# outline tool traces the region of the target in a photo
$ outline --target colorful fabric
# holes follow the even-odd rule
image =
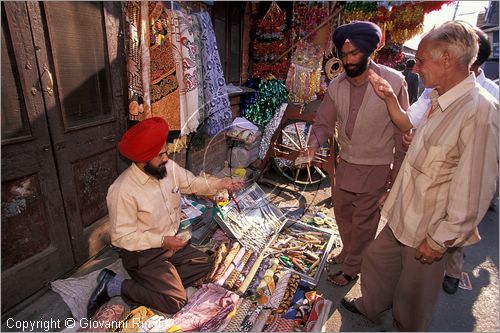
[[[245,254],[246,250],[243,246],[240,249],[234,258],[232,263],[230,264],[228,269],[225,271],[223,276],[218,280],[217,280],[216,284],[220,286],[224,285],[224,284],[231,274],[236,271],[236,266],[238,266],[239,265],[241,260]]]
[[[154,117],[145,120],[133,126],[128,130],[126,131],[118,145],[118,149],[123,156],[135,162],[139,162],[144,163],[156,157],[164,145],[170,128],[163,118]]]
[[[270,259],[270,267],[266,270],[264,275],[260,283],[256,289],[256,298],[259,305],[263,305],[268,302],[275,289],[275,284],[274,275],[280,261],[276,258]]]
[[[267,332],[293,332],[297,330],[297,325],[296,325],[294,320],[290,319],[281,318],[279,315],[275,315],[272,319],[272,321],[269,325],[265,330]]]
[[[258,256],[256,253],[252,252],[252,253],[246,264],[244,266],[233,287],[234,291],[240,288],[243,284],[257,260]],[[245,288],[242,292],[246,292],[246,286]]]
[[[195,55],[196,71],[197,81],[199,85],[197,92],[198,96],[198,122],[202,121],[204,118],[204,95],[202,83],[203,79],[203,67],[201,53],[202,46],[201,41],[201,28],[200,24],[196,15],[191,15],[192,22],[193,38],[196,50]]]
[[[255,321],[253,326],[251,329],[252,332],[262,332],[267,321],[272,312],[272,310],[270,309],[263,309],[259,314]]]
[[[272,309],[277,309],[279,306],[285,294],[285,292],[287,288],[288,282],[292,274],[290,270],[286,270],[279,279],[276,285],[274,292],[270,298],[266,306]]]
[[[227,247],[225,243],[221,243],[218,248],[214,256],[214,260],[212,269],[210,273],[206,277],[205,281],[212,281],[213,276],[215,275],[220,265],[226,256],[226,255],[228,251]]]
[[[149,2],[149,12],[150,20],[153,24],[150,27],[150,57],[151,87],[152,115],[160,117],[167,121],[171,130],[181,131],[180,104],[179,84],[177,79],[176,64],[176,57],[173,45],[170,41],[173,37],[171,28],[175,26],[175,22],[172,22],[172,16],[167,14],[163,7],[162,2]]]
[[[318,321],[322,315],[322,313],[325,307],[325,301],[322,296],[318,295],[315,299],[313,306],[310,312],[310,314],[305,325],[304,326],[304,331],[310,332],[313,331],[314,326],[319,325]],[[322,325],[324,323],[321,323],[321,327]]]
[[[213,136],[228,127],[231,123],[232,119],[232,115],[224,77],[217,47],[216,39],[209,13],[207,12],[195,13],[199,21],[201,28],[201,33],[203,72],[203,86],[205,103],[204,107],[204,111],[207,133],[208,135]]]
[[[269,267],[270,263],[270,259],[268,256],[267,259],[266,257],[258,268],[255,275],[246,292],[246,295],[250,295],[254,296],[256,288],[258,287],[264,276],[268,267]]]
[[[241,305],[242,304],[244,299],[242,298],[240,298],[237,303],[235,308],[231,311],[218,328],[217,332],[224,332],[228,331],[226,329],[229,324],[235,316]]]
[[[243,332],[249,332],[252,328],[258,316],[262,310],[264,308],[261,306],[255,306],[255,308],[250,312],[247,315],[240,327],[240,331]]]
[[[304,290],[299,288],[294,295],[292,299],[291,305],[288,310],[284,313],[283,318],[290,319],[295,319],[298,311],[298,308],[302,305],[304,298],[305,291]]]
[[[242,323],[250,309],[253,303],[251,300],[247,299],[243,299],[243,300],[236,313],[231,321],[227,326],[225,330],[227,332],[238,332]]]
[[[290,278],[288,282],[286,291],[285,292],[282,300],[277,310],[276,309],[276,313],[281,314],[287,311],[290,306],[292,303],[293,296],[294,296],[296,292],[300,282],[300,276],[297,274],[293,274]]]
[[[250,251],[246,251],[244,255],[241,259],[238,265],[232,273],[227,279],[224,284],[224,287],[230,290],[232,289],[237,279],[241,274],[241,272],[245,266],[248,260],[254,252]]]
[[[223,261],[221,265],[219,267],[216,273],[212,279],[213,282],[217,281],[222,278],[222,277],[226,271],[230,266],[233,260],[239,251],[240,249],[240,245],[238,242],[234,242],[231,247],[226,257]]]
[[[208,284],[201,287],[191,298],[188,302],[174,317],[174,326],[169,330],[194,331],[216,331],[227,316],[235,307],[239,299],[238,295],[214,284]]]

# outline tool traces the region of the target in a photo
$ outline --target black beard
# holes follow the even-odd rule
[[[352,64],[348,65],[354,67],[350,69],[349,69],[347,65],[344,66],[345,71],[347,76],[352,77],[356,77],[360,75],[366,71],[368,69],[369,65],[369,57],[363,57],[359,63],[356,64]]]
[[[159,180],[163,178],[167,175],[167,171],[165,165],[166,164],[161,165],[157,168],[151,165],[150,162],[147,162],[144,167],[145,172]]]

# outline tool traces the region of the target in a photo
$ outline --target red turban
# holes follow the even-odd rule
[[[146,163],[158,155],[166,141],[168,134],[168,125],[165,120],[159,117],[153,117],[142,121],[127,130],[118,144],[118,148],[121,154],[127,158],[135,162]]]

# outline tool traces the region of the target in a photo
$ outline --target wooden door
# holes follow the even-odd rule
[[[42,93],[39,89],[39,75],[25,2],[3,2],[1,16],[1,131],[2,149],[1,153],[2,211],[1,229],[2,273],[2,312],[43,287],[44,283],[53,280],[74,267],[74,263],[57,172],[46,117]]]
[[[109,241],[106,201],[107,189],[127,163],[118,156],[116,145],[127,124],[123,26],[120,2],[2,2],[2,173],[2,313],[43,287],[45,283],[57,279],[99,252]]]
[[[53,90],[52,95],[46,94],[45,103],[65,210],[75,261],[78,266],[96,254],[109,243],[109,224],[107,220],[106,193],[108,188],[119,173],[119,160],[116,148],[117,142],[126,127],[126,96],[123,33],[120,2],[55,2],[27,2],[35,45],[40,46],[37,55],[38,67],[42,69],[42,77],[49,89]]]

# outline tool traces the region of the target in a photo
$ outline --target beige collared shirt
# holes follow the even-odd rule
[[[477,85],[473,73],[460,83],[442,95],[437,100],[439,108],[423,121],[417,131],[381,214],[387,221],[397,239],[405,245],[416,248],[425,238],[432,248],[443,252],[448,247],[470,245],[480,240],[477,226],[483,217],[495,192],[498,173],[498,102]]]
[[[110,187],[107,196],[107,202],[111,227],[111,241],[113,245],[130,251],[135,251],[161,247],[163,236],[173,236],[177,233],[180,222],[180,204],[181,194],[190,194],[213,195],[219,187],[220,180],[213,177],[196,177],[189,171],[181,167],[170,159],[166,164],[167,176],[160,180],[150,176],[144,172],[134,163],[120,175]]]

